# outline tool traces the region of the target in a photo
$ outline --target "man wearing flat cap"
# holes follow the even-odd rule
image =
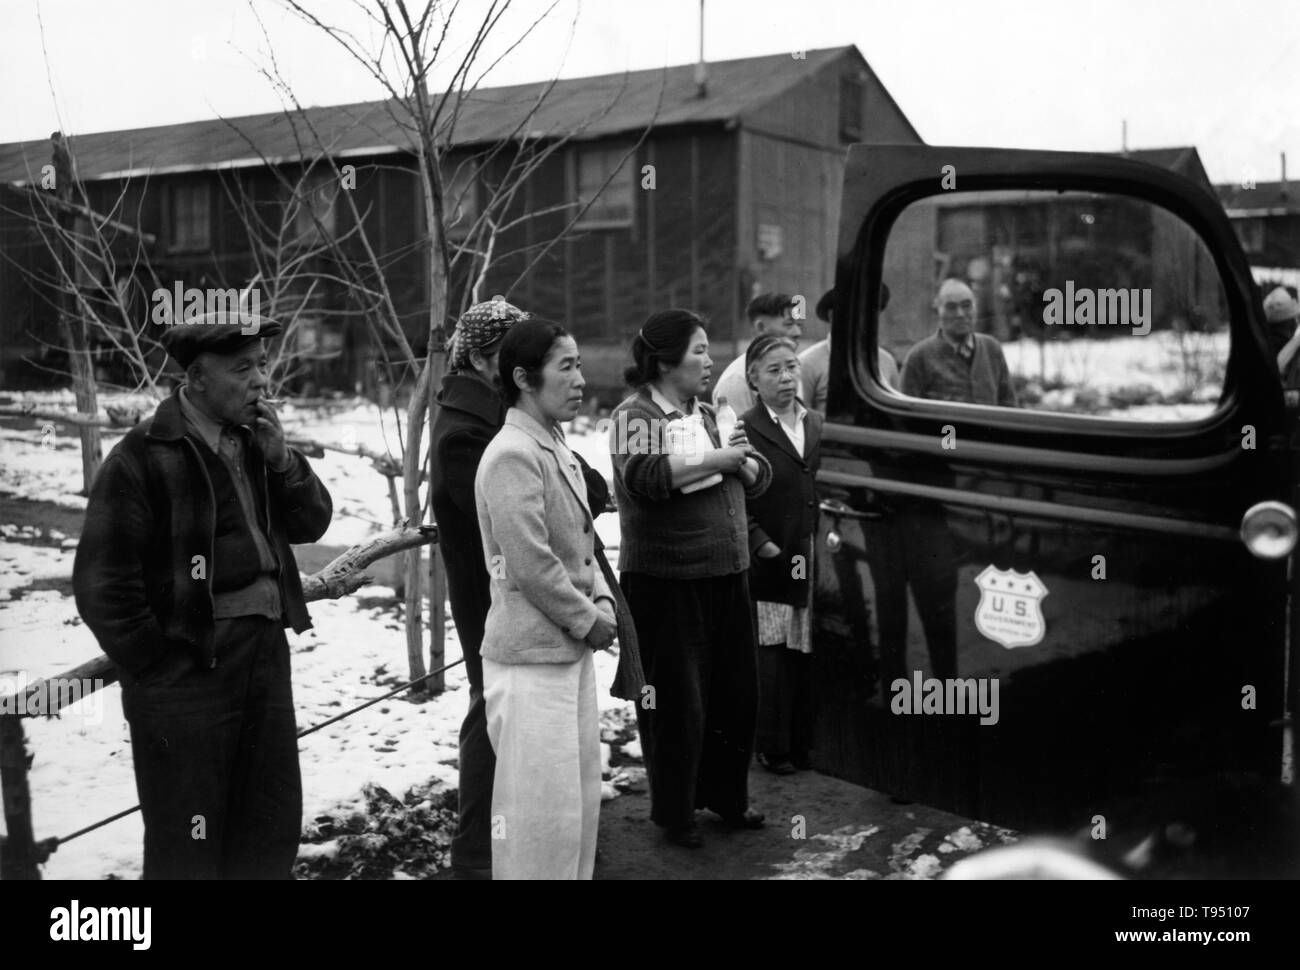
[[[301,453],[287,446],[277,413],[267,401],[268,373],[263,339],[280,334],[279,323],[235,314],[211,313],[188,322],[168,324],[161,343],[186,373],[185,382],[111,451],[94,481],[74,565],[74,589],[79,612],[119,672],[144,825],[144,878],[289,878],[299,844],[302,802],[286,625],[300,633],[311,626],[291,544],[317,541],[333,516],[330,496]]]

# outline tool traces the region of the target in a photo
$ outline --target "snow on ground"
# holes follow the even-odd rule
[[[1002,347],[1012,374],[1039,380],[1041,375],[1077,387],[1087,386],[1105,392],[1146,383],[1167,397],[1182,388],[1186,376],[1184,363],[1217,364],[1220,374],[1227,361],[1230,342],[1229,332],[1179,334],[1166,329],[1142,336],[1123,335],[1107,339],[1051,340],[1042,345],[1029,338],[1002,343]],[[1205,387],[1211,401],[1217,401],[1220,387]]]
[[[394,698],[302,740],[301,751],[306,820],[337,804],[359,802],[363,783],[374,782],[400,796],[410,786],[433,777],[454,786],[459,724],[467,702],[462,666],[447,672],[445,694],[421,704]],[[24,722],[34,759],[31,779],[37,839],[66,834],[136,803],[128,734],[115,685],[57,719],[32,718]],[[100,654],[97,644],[78,616],[71,596],[56,589],[24,589],[32,584],[70,579],[74,550],[62,535],[0,523],[0,691],[17,679],[55,675]],[[299,728],[312,725],[406,681],[405,639],[392,607],[363,606],[358,598],[392,596],[390,588],[370,586],[345,599],[311,604],[315,629],[299,637],[290,633]],[[1185,381],[1177,335],[1157,332],[1146,337],[1048,343],[1046,375],[1105,391],[1148,383],[1164,396],[1178,391]],[[26,432],[0,428],[0,492],[82,510],[80,448],[76,432],[53,426]],[[391,526],[393,516],[386,481],[365,459],[329,450],[312,464],[333,495],[336,515],[322,543],[347,547]],[[286,404],[281,417],[288,432],[328,443],[364,446],[398,456],[406,421],[365,402],[344,400],[337,405],[307,409]],[[70,843],[53,856],[44,871],[49,878],[138,877],[143,833],[138,813]],[[1211,411],[1220,389],[1206,382],[1190,404],[1139,406],[1114,414],[1129,420],[1190,419]],[[607,441],[598,426],[582,418],[569,431],[569,444],[608,479],[612,475]],[[1036,378],[1040,372],[1039,345],[1024,340],[1003,345],[1012,371]],[[1227,360],[1227,335],[1189,335],[1202,363]],[[596,656],[601,710],[629,706],[608,696],[616,658],[603,652]],[[70,391],[22,395],[22,401],[39,407],[74,410]],[[615,565],[619,538],[617,515],[602,515],[596,525]],[[447,625],[446,660],[460,658],[455,628]],[[105,431],[102,444],[106,455],[122,435]]]
[[[458,730],[468,702],[463,665],[446,673],[446,692],[419,705],[397,696],[301,740],[305,821],[337,805],[358,803],[364,783],[375,782],[397,795],[431,777],[455,786]],[[36,838],[62,836],[137,803],[128,736],[116,685],[94,694],[58,719],[30,718],[23,723],[34,760],[30,777]],[[404,632],[392,607],[362,605],[363,599],[392,596],[388,587],[369,586],[344,599],[309,604],[315,628],[300,636],[287,631],[292,652],[294,689],[299,729],[314,725],[362,701],[378,696],[408,680]],[[52,589],[23,589],[40,580],[70,579],[75,548],[50,548],[65,538],[39,529],[0,527],[0,689],[63,672],[100,654],[93,637],[81,622],[71,596]],[[76,435],[0,430],[0,492],[82,509],[79,441]],[[388,527],[392,517],[386,482],[364,459],[329,451],[312,464],[333,495],[336,513],[324,544],[350,545]],[[138,812],[67,844],[43,868],[46,878],[139,878],[143,829]],[[382,452],[387,440],[398,448],[391,410],[382,417],[372,404],[350,404],[346,408],[309,411],[285,408],[285,429],[328,443],[358,443]],[[608,695],[617,659],[604,651],[596,656],[601,711],[628,706]],[[574,447],[599,465],[605,441],[591,430],[570,436]],[[70,393],[24,395],[39,407],[73,407]],[[600,535],[617,548],[617,517],[609,514],[598,519]],[[445,652],[448,663],[461,657],[454,626],[448,621]],[[105,455],[121,436],[104,435]]]

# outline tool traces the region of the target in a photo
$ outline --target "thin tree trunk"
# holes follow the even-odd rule
[[[438,671],[445,663],[446,600],[445,566],[438,550],[430,549],[430,556],[428,590],[430,599],[429,608],[429,620],[431,631],[429,669]],[[438,409],[436,395],[441,386],[443,373],[445,369],[445,355],[441,353],[431,354],[432,367],[428,398],[429,422],[431,428]],[[441,693],[445,687],[444,674],[436,673],[427,684],[432,693]],[[435,457],[430,447],[429,464],[429,487],[432,488]]]
[[[61,283],[58,302],[58,320],[64,344],[68,351],[77,411],[92,416],[98,416],[97,392],[84,321],[76,315],[74,295],[71,290],[76,281],[76,266],[70,250],[76,219],[67,206],[62,206],[57,216]],[[85,423],[79,427],[83,474],[83,494],[88,496],[102,459],[102,446],[99,428]],[[61,202],[70,203],[74,193],[69,164],[55,185],[55,191]],[[56,153],[55,164],[57,169],[65,169]]]
[[[422,513],[419,491],[420,479],[420,449],[433,357],[430,353],[412,392],[408,408],[407,445],[403,482],[407,524],[412,526],[420,524]],[[421,597],[421,579],[422,549],[416,548],[407,552],[405,574],[405,627],[408,659],[409,679],[414,680],[426,674],[423,657],[423,615]]]

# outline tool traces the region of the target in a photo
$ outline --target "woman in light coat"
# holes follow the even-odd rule
[[[566,444],[559,424],[577,415],[584,385],[576,343],[558,324],[536,318],[515,324],[503,339],[498,357],[503,393],[509,407],[503,427],[484,452],[475,481],[476,500],[491,586],[491,602],[481,649],[488,734],[497,758],[492,801],[492,878],[590,879],[593,873],[601,783],[598,714],[592,650],[609,647],[616,635],[614,598],[595,560],[593,518],[581,469]]]

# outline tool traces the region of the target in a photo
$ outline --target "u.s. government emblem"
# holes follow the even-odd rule
[[[990,564],[974,579],[982,594],[975,612],[975,624],[981,634],[1007,648],[1029,647],[1040,643],[1046,633],[1046,626],[1040,603],[1049,592],[1036,573],[1031,571],[1026,574],[1013,570],[1001,570]]]

